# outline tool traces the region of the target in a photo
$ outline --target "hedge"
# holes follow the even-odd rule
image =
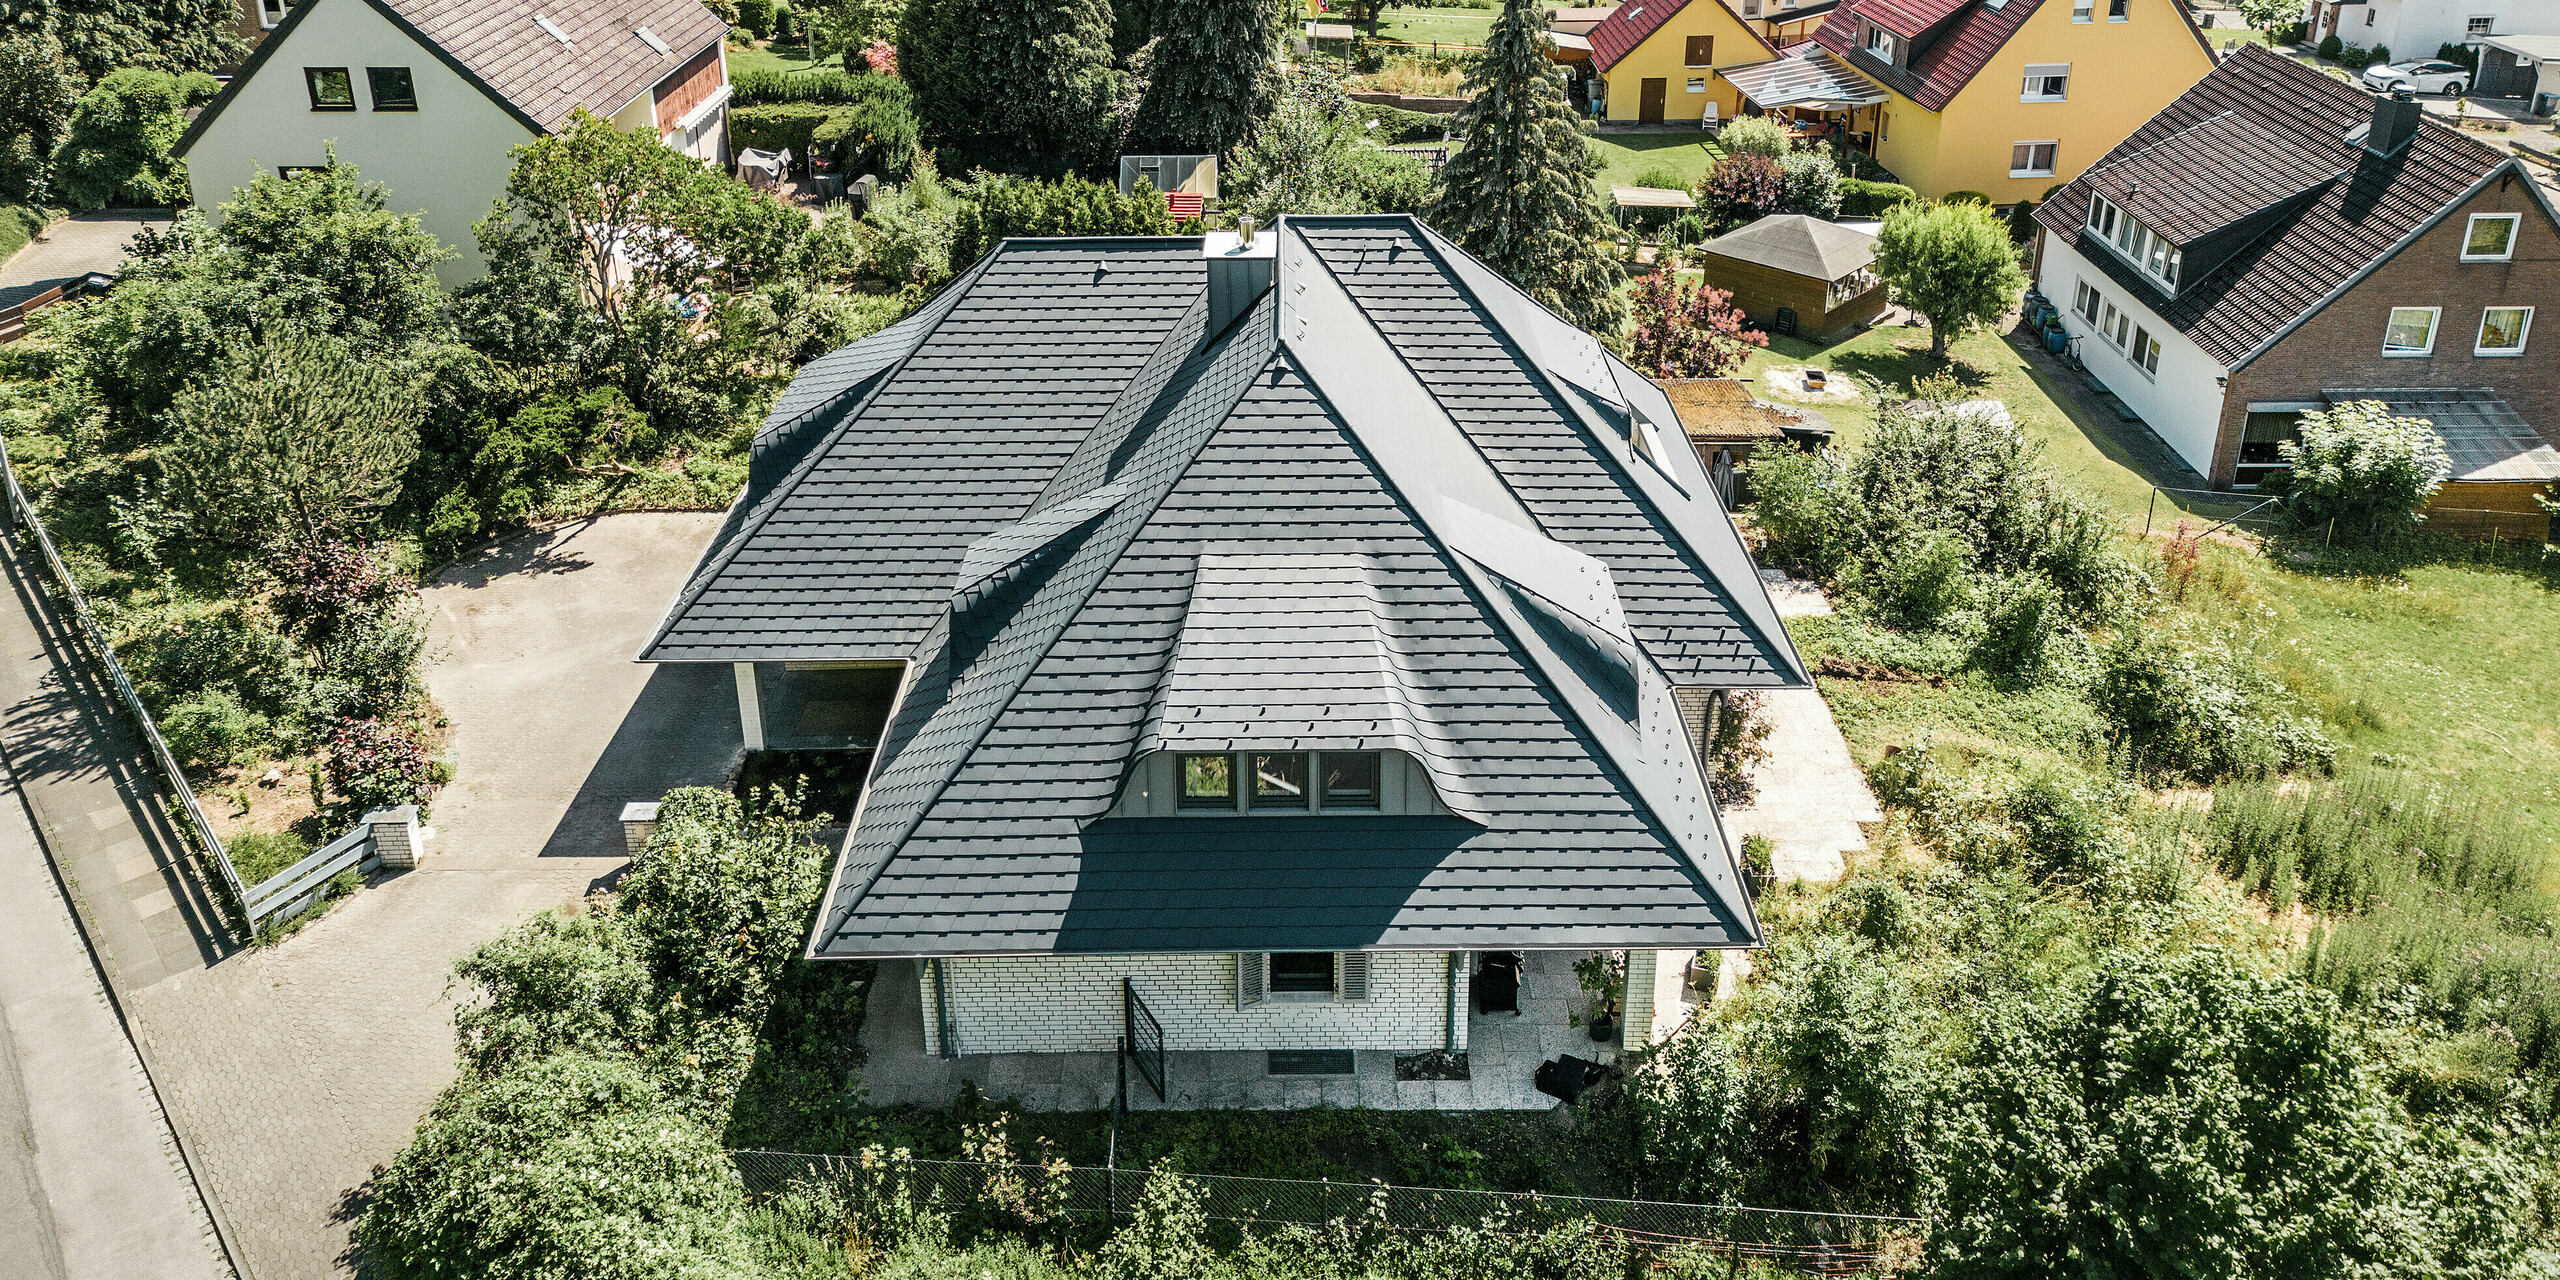
[[[1867,218],[1880,217],[1893,206],[1917,200],[1916,192],[1910,187],[1895,183],[1871,182],[1845,177],[1841,182],[1842,200],[1839,216],[1847,218]]]
[[[1454,114],[1416,112],[1382,104],[1354,103],[1351,107],[1354,118],[1361,122],[1364,138],[1377,145],[1390,146],[1441,142],[1444,133],[1454,130]],[[1367,127],[1373,120],[1376,128]]]
[[[818,100],[768,101],[733,109],[730,118],[734,145],[769,152],[790,148],[796,160],[816,154],[843,158],[847,174],[875,173],[888,180],[903,180],[916,152],[918,129],[911,93],[902,79],[885,76],[839,76],[835,78],[856,84],[855,97],[841,101]],[[823,81],[821,77],[791,77],[793,81]]]
[[[732,75],[733,102],[743,106],[789,103],[849,104],[866,100],[884,91],[879,81],[891,82],[904,97],[905,83],[894,77],[849,74],[836,69],[787,73],[768,70],[749,70]]]

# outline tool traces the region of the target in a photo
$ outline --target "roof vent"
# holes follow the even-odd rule
[[[536,15],[534,20],[541,29],[565,47],[574,47],[574,42],[566,32],[546,16]]]
[[[673,54],[673,47],[646,26],[636,28],[636,35],[655,52],[663,57]]]
[[[1251,219],[1240,219],[1237,233],[1214,232],[1204,237],[1203,248],[1207,276],[1208,306],[1205,336],[1214,339],[1273,286],[1276,264],[1276,242],[1273,237],[1258,235]]]
[[[2395,89],[2389,96],[2376,99],[2371,122],[2348,134],[2347,141],[2361,145],[2374,155],[2387,157],[2398,154],[2415,137],[2423,112],[2410,89]]]

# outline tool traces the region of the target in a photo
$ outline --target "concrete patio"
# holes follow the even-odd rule
[[[1345,1076],[1271,1076],[1260,1051],[1188,1052],[1171,1043],[1166,1056],[1167,1098],[1162,1101],[1132,1072],[1129,1104],[1140,1110],[1282,1109],[1318,1106],[1408,1110],[1547,1110],[1559,1104],[1533,1087],[1537,1065],[1564,1053],[1605,1063],[1616,1059],[1616,1045],[1592,1042],[1586,1030],[1567,1025],[1568,1015],[1585,1007],[1571,965],[1588,952],[1528,952],[1517,1014],[1469,1015],[1467,1044],[1472,1079],[1461,1081],[1398,1081],[1392,1051],[1355,1050],[1355,1073]],[[962,1054],[947,1060],[926,1054],[916,961],[882,961],[871,991],[860,1041],[867,1057],[861,1072],[869,1105],[942,1106],[953,1100],[966,1080],[988,1096],[1033,1111],[1081,1111],[1109,1109],[1117,1078],[1112,1053]]]

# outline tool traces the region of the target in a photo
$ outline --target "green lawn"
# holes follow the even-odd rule
[[[788,45],[777,47],[761,44],[742,46],[732,44],[728,50],[728,63],[732,75],[749,71],[793,73],[843,68],[841,62],[832,58],[818,59],[810,57],[804,46]]]
[[[2533,557],[2447,541],[2405,555],[2305,566],[2236,545],[2208,544],[2188,604],[2226,634],[2248,640],[2310,706],[2330,716],[2347,765],[2394,757],[2460,802],[2514,811],[2528,828],[2560,848],[2560,663],[2547,639],[2560,631],[2560,581]],[[2045,363],[2029,360],[2000,336],[1977,332],[1955,343],[1956,371],[1969,393],[2002,400],[2060,473],[2138,532],[2151,508],[2151,489],[2113,433],[2068,396]],[[1878,382],[1897,388],[1930,369],[1927,329],[1877,328],[1827,348],[1778,337],[1740,375],[1753,378],[1773,366],[1811,364],[1855,377],[1867,392]],[[1935,705],[1969,695],[1917,687],[1886,691],[1904,710],[1865,706],[1840,712],[1883,736],[1851,731],[1864,756],[1920,720],[1946,716],[1959,725],[1990,714],[2036,721],[2036,707],[1961,708]],[[2184,512],[2164,496],[2153,514],[2154,547],[2181,518],[2200,528],[2239,509],[2239,502],[2190,502]],[[1874,420],[1872,397],[1820,408],[1846,443],[1861,440]],[[2023,742],[2037,739],[1987,727],[1989,736]]]
[[[50,223],[54,214],[50,211],[20,204],[0,203],[0,263],[4,263],[27,244]]]
[[[1684,186],[1694,186],[1724,153],[1720,146],[1700,132],[1673,134],[1627,134],[1591,135],[1585,140],[1606,168],[1598,180],[1603,189],[1612,184],[1634,184],[1637,176],[1651,169],[1668,168],[1682,175]]]
[[[1494,9],[1399,9],[1388,10],[1381,21],[1377,33],[1380,39],[1427,45],[1434,43],[1478,46],[1483,43],[1499,10]]]

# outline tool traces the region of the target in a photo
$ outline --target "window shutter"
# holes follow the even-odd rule
[[[1266,990],[1266,954],[1258,952],[1235,952],[1237,1002],[1239,1009],[1264,1002]]]
[[[1713,58],[1714,37],[1710,35],[1692,36],[1686,38],[1685,66],[1712,66]]]
[[[1365,1001],[1369,994],[1369,961],[1366,952],[1354,952],[1338,953],[1338,967],[1337,998],[1342,1001]]]

